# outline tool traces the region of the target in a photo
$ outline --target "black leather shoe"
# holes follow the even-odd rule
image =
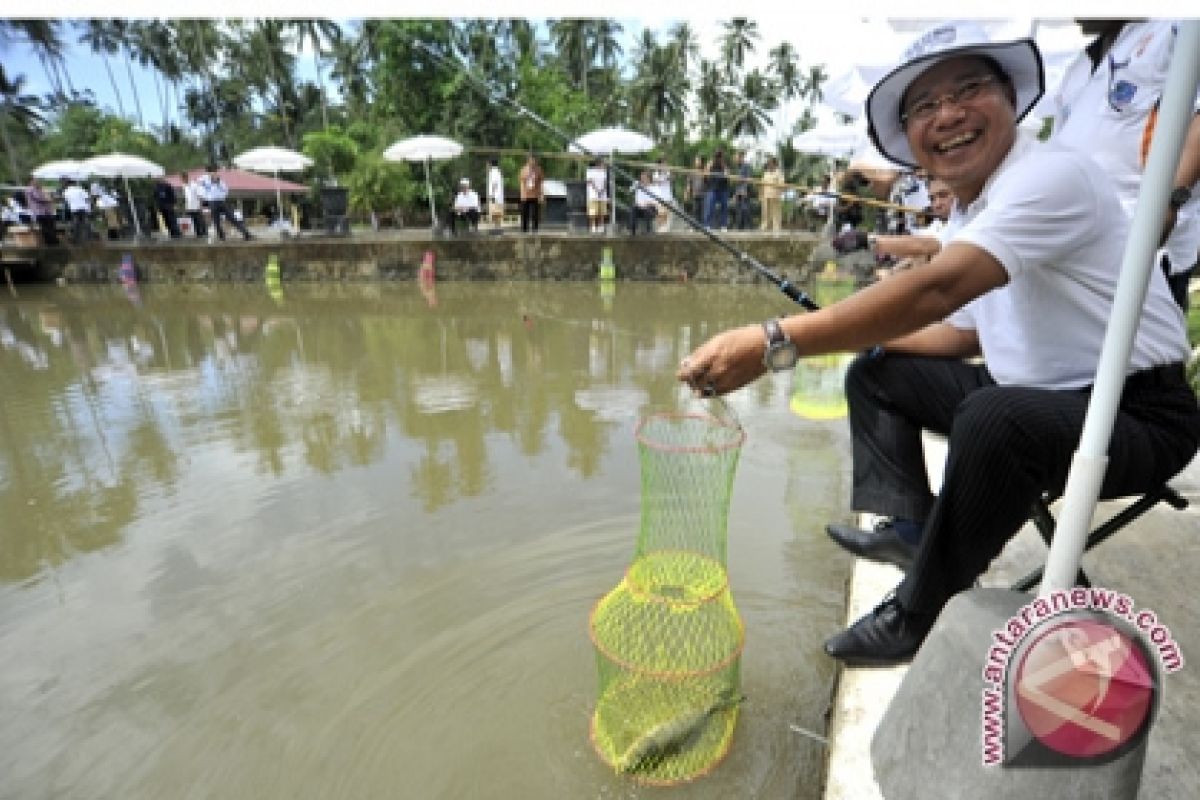
[[[889,595],[871,612],[860,619],[849,628],[829,638],[823,646],[826,653],[850,666],[891,666],[909,661],[921,646],[935,619],[935,615],[907,613],[894,595]]]
[[[916,555],[917,545],[908,543],[899,536],[893,527],[890,520],[880,520],[871,532],[847,524],[829,524],[826,528],[828,535],[842,547],[852,553],[872,561],[892,564],[907,572],[911,567]]]

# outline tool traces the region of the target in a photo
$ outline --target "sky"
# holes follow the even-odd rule
[[[985,17],[976,10],[996,7],[965,0],[956,3],[928,0],[919,6],[873,0],[856,0],[854,14],[814,11],[796,12],[797,4],[753,1],[738,4],[739,11],[758,22],[761,39],[747,66],[765,67],[768,52],[786,38],[797,49],[803,69],[822,63],[832,79],[857,64],[883,65],[891,62],[906,41],[934,18],[940,7],[945,15]],[[613,0],[603,3],[603,14],[617,18],[624,27],[624,45],[627,55],[644,26],[660,33],[660,42],[673,23],[686,18],[697,32],[704,58],[716,58],[721,22],[730,19],[730,4],[699,0],[687,3],[688,17],[647,16],[645,1]],[[75,83],[93,90],[99,105],[116,110],[116,101],[102,60],[83,45],[72,45],[67,64]],[[486,5],[488,15],[540,17],[596,14],[601,8],[569,1],[550,4],[539,0],[494,0]],[[74,17],[94,15],[153,16],[162,6],[142,0],[119,0],[105,4],[90,0],[77,0],[66,5],[59,0],[48,0],[47,11],[60,11]],[[43,67],[27,47],[11,43],[0,54],[7,72],[25,74],[27,90],[41,94],[50,89]],[[414,16],[428,11],[428,5],[404,0],[383,4],[369,0],[344,0],[336,7],[355,16]],[[329,10],[328,2],[261,0],[254,7],[262,13],[285,14],[289,16],[324,16]],[[1057,48],[1077,49],[1084,40],[1066,16],[1042,23],[1038,42],[1049,36]],[[148,123],[160,121],[154,80],[147,71],[134,67],[135,80]],[[794,101],[776,115],[777,128],[765,137],[770,142],[800,114],[800,102]],[[1031,17],[1016,17],[991,23],[995,31],[1028,34]],[[133,113],[129,81],[122,62],[112,63],[128,115]],[[205,4],[205,14],[238,16],[246,6],[222,0]],[[297,72],[301,79],[316,80],[311,52],[298,53]],[[1087,13],[1120,12],[1122,4],[1099,2],[1087,3]],[[921,17],[903,18],[891,25],[885,17],[906,10],[919,8]],[[1066,14],[1072,11],[1072,2],[1055,5],[1055,12]],[[818,118],[831,121],[833,110],[820,107]],[[1024,10],[1020,0],[1005,5],[1015,12]]]

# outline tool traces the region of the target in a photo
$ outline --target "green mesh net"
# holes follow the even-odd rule
[[[730,593],[725,565],[728,506],[733,476],[744,435],[740,427],[700,414],[663,414],[645,418],[637,430],[642,470],[642,516],[635,556],[622,581],[593,607],[588,629],[596,651],[599,679],[599,696],[591,727],[592,744],[606,764],[642,783],[667,785],[694,779],[710,771],[729,750],[741,700],[739,672],[745,630]]]

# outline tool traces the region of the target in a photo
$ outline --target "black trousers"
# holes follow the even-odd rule
[[[654,227],[654,223],[657,218],[657,207],[653,206],[635,206],[631,208],[630,220],[631,224],[630,229],[632,234],[636,235],[640,220],[646,220],[645,228],[647,233],[653,233]]]
[[[523,232],[528,232],[531,225],[533,231],[537,232],[539,228],[540,214],[540,202],[535,199],[531,200],[521,199],[520,204],[521,227]]]
[[[1028,518],[1033,504],[1043,493],[1062,494],[1072,458],[1077,449],[1091,390],[1052,390],[996,385],[985,367],[952,359],[887,354],[855,359],[847,374],[846,385],[853,450],[853,504],[856,509],[926,521],[915,563],[896,592],[905,609],[936,614],[951,596],[971,586]],[[1189,463],[1200,445],[1200,409],[1179,363],[1137,373],[1127,379],[1114,426],[1100,498],[1113,498],[1143,493],[1162,484]],[[948,436],[949,445],[940,495],[934,498],[929,490],[921,441],[922,428]]]
[[[477,230],[480,217],[480,211],[473,209],[466,211],[458,211],[451,209],[449,216],[449,226],[452,234],[457,234],[457,225],[460,221],[471,230]]]
[[[209,208],[211,212],[212,221],[217,233],[219,239],[224,240],[225,236],[221,223],[222,217],[226,218],[242,235],[247,241],[251,238],[244,224],[232,215],[228,209],[224,201],[209,201]]]
[[[186,212],[193,222],[193,227],[196,238],[204,238],[207,234],[207,226],[205,220],[205,216],[202,210]]]
[[[157,210],[162,217],[170,238],[177,239],[181,237],[181,232],[179,228],[176,213],[173,207],[167,206],[158,206]]]
[[[55,216],[51,214],[49,215],[40,215],[36,218],[42,235],[43,243],[48,246],[58,246],[57,221]]]

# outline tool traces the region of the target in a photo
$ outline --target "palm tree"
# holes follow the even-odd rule
[[[669,32],[670,46],[674,47],[676,55],[680,62],[680,66],[685,76],[690,70],[691,64],[699,59],[700,49],[699,40],[696,33],[688,22],[682,21],[674,24]]]
[[[716,62],[701,58],[700,65],[700,77],[697,89],[697,106],[700,120],[700,129],[703,135],[720,135],[723,129],[725,99],[728,93],[725,85],[723,72]]]
[[[324,84],[321,69],[321,58],[330,52],[333,45],[341,39],[341,32],[337,24],[327,19],[301,19],[290,21],[297,34],[301,45],[307,40],[312,46],[314,64],[317,76],[317,82],[320,92],[320,102],[322,114],[323,129],[328,130],[328,115]]]
[[[747,136],[756,138],[762,135],[770,124],[769,112],[778,106],[778,99],[776,87],[760,70],[754,69],[744,77],[740,94],[733,105],[730,122],[730,133],[734,136]]]
[[[330,73],[332,80],[340,84],[343,100],[347,107],[348,116],[355,119],[367,105],[369,93],[369,85],[365,54],[365,38],[343,38],[333,43],[331,50],[332,65]]]
[[[775,79],[783,104],[783,110],[781,126],[785,131],[788,127],[787,120],[787,101],[803,95],[805,84],[799,69],[799,59],[794,47],[788,42],[784,41],[769,52],[770,60],[768,69]]]
[[[110,57],[116,55],[120,48],[120,42],[113,29],[111,21],[96,19],[82,20],[83,32],[78,39],[80,43],[89,45],[93,53],[102,55],[105,68],[116,99],[120,116],[125,118],[125,111],[121,95],[110,65]]]
[[[635,76],[629,88],[631,107],[635,120],[644,123],[654,139],[661,139],[667,122],[677,131],[682,127],[687,95],[690,85],[677,57],[674,43],[663,48],[657,45],[647,30],[639,47],[640,55]]]
[[[295,92],[293,80],[294,56],[290,53],[294,43],[291,36],[291,31],[284,21],[276,19],[258,19],[254,23],[245,42],[248,51],[239,64],[248,80],[259,86],[264,101],[269,101],[273,104],[282,124],[284,137],[289,147],[295,147],[291,126],[291,117],[296,113]],[[254,79],[260,76],[266,76],[266,81]]]
[[[593,62],[594,52],[591,47],[590,22],[583,19],[561,19],[549,21],[549,29],[559,57],[575,85],[580,87],[585,97],[588,93],[587,76]]]
[[[201,121],[196,114],[202,106],[212,111],[206,118],[211,139],[219,122],[214,84],[215,71],[219,64],[223,46],[222,35],[213,20],[191,19],[187,20],[173,20],[167,23],[173,28],[173,35],[179,57],[181,77],[186,76],[194,85],[194,89],[185,91],[185,99],[189,117],[193,124]]]
[[[17,158],[17,154],[9,129],[10,122],[29,140],[36,138],[38,128],[46,122],[38,110],[38,101],[36,96],[21,93],[26,79],[23,74],[14,75],[11,80],[7,78],[2,64],[0,64],[0,139],[8,158],[11,182],[23,182],[25,175]]]
[[[538,44],[534,27],[528,20],[513,18],[499,20],[496,31],[502,43],[502,48],[517,61],[536,57],[538,53]]]
[[[722,56],[727,74],[732,75],[743,66],[746,55],[753,52],[755,48],[755,43],[760,37],[757,22],[752,21],[745,18],[734,18],[728,22],[722,24],[724,31],[720,38]]]
[[[64,53],[65,45],[59,33],[60,21],[45,19],[13,19],[0,21],[0,36],[5,39],[14,38],[24,40],[34,51],[42,65],[52,89],[56,104],[60,105],[65,102],[68,95],[64,88],[64,77],[71,96],[75,93],[68,73],[65,68]]]
[[[828,80],[829,76],[825,71],[823,65],[817,65],[810,68],[805,84],[805,93],[807,96],[810,108],[823,99],[822,85]]]
[[[611,70],[617,67],[619,57],[624,50],[616,37],[623,31],[623,26],[615,21],[603,18],[594,21],[591,30],[590,50],[594,58],[598,58],[602,67]]]
[[[131,57],[136,49],[135,34],[129,21],[117,19],[111,20],[112,32],[118,43],[124,59],[128,79],[134,99],[140,129],[145,129],[144,118],[140,102],[140,98],[133,75]]]

